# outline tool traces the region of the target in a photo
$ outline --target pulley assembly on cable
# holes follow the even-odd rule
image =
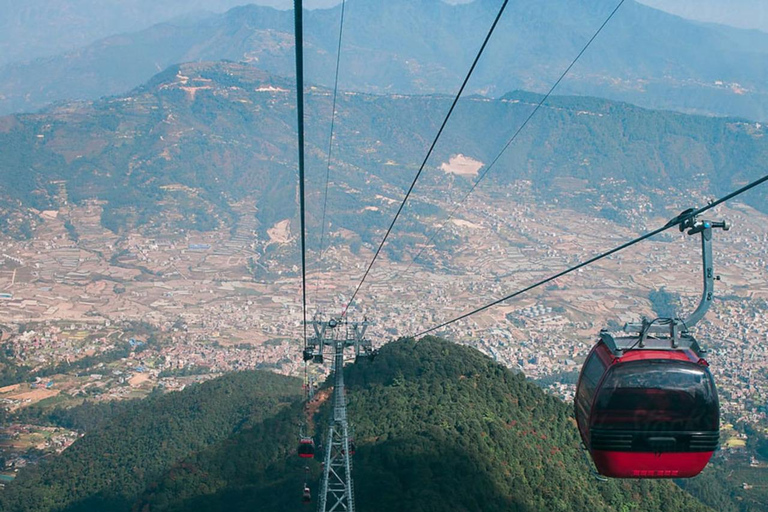
[[[605,330],[601,331],[599,340],[587,357],[581,371],[574,402],[576,419],[584,445],[591,455],[598,473],[605,476],[623,478],[686,478],[698,475],[709,461],[719,442],[719,405],[716,387],[705,357],[706,351],[687,330],[703,318],[713,299],[715,277],[712,265],[712,229],[729,230],[729,223],[698,220],[685,211],[687,216],[679,225],[681,231],[688,230],[689,235],[701,234],[704,290],[698,307],[686,320],[666,318],[624,325],[625,336],[616,336]]]

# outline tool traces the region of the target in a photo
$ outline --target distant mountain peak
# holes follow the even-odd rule
[[[557,89],[557,93],[608,97],[648,107],[714,114],[740,115],[758,119],[768,118],[768,34],[696,24],[628,0]],[[63,99],[91,99],[130,90],[168,66],[178,62],[228,60],[248,63],[279,76],[294,76],[293,13],[254,5],[244,5],[196,22],[168,23],[96,42],[83,49],[47,59],[4,67],[0,75],[0,112],[28,111]],[[450,5],[440,0],[350,0],[343,44],[340,79],[341,89],[374,93],[453,93],[457,89],[501,3],[496,0],[480,0],[467,4]],[[473,77],[468,92],[495,96],[516,88],[546,92],[616,5],[615,0],[520,0],[510,4]],[[339,20],[338,7],[308,11],[305,20],[305,71],[308,82],[327,85],[333,84]]]

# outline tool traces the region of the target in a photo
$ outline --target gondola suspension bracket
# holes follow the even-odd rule
[[[624,326],[624,332],[639,334],[639,347],[643,348],[646,344],[650,334],[669,335],[673,348],[677,348],[680,344],[682,338],[687,334],[688,330],[703,318],[711,305],[714,295],[714,280],[720,280],[720,276],[715,276],[713,267],[712,244],[712,229],[730,230],[731,224],[726,221],[716,221],[701,220],[692,215],[692,210],[686,210],[669,222],[672,223],[681,221],[679,225],[680,232],[685,232],[689,235],[701,234],[703,290],[698,306],[685,320],[679,318],[661,319],[650,322],[644,318],[641,323],[629,323]],[[707,351],[699,348],[702,354]]]

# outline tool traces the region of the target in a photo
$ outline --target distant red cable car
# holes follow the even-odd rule
[[[354,456],[356,451],[356,445],[354,439],[355,438],[349,438],[349,454],[350,456]],[[341,453],[344,454],[344,450],[342,448]]]
[[[314,440],[310,437],[301,437],[297,451],[300,458],[314,458],[315,448]]]
[[[719,404],[715,385],[707,363],[700,355],[701,350],[693,337],[682,335],[675,348],[668,338],[646,340],[641,348],[636,337],[615,338],[603,331],[601,341],[592,349],[583,366],[575,398],[576,417],[581,436],[600,474],[620,478],[684,478],[696,476],[705,467],[719,443]]]

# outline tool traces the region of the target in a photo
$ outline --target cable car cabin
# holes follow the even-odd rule
[[[575,413],[581,436],[600,474],[618,478],[686,478],[698,475],[709,461],[719,442],[719,405],[715,384],[697,342],[689,335],[683,334],[675,348],[669,338],[643,340],[642,349],[639,337],[615,338],[604,331],[600,340],[587,357],[581,372],[575,399]]]
[[[300,458],[313,458],[315,453],[315,449],[314,440],[310,437],[301,437],[297,451]]]
[[[311,492],[308,486],[305,486],[303,491],[302,498],[302,503],[307,504],[311,503]]]

